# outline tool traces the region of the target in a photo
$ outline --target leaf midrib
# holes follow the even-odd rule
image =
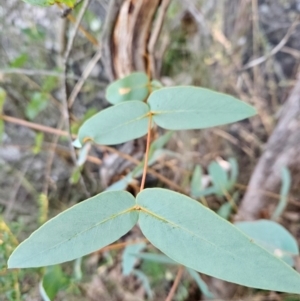
[[[219,246],[212,242],[200,236],[186,228],[179,225],[171,221],[166,219],[151,211],[143,207],[140,207],[141,212],[144,212],[147,216],[147,214],[152,216],[157,219],[161,220],[161,221],[171,225],[177,228],[179,228],[188,233],[192,236],[197,237],[200,241],[204,241],[211,245],[217,249],[227,253],[234,257],[234,258],[238,258],[240,260],[244,261],[246,260],[242,257],[237,256],[233,253],[224,248],[225,249],[221,249]],[[268,251],[258,245],[258,244],[254,242],[252,243],[256,245],[255,246],[260,248],[264,250],[265,252],[269,253]],[[251,240],[241,232],[242,235],[251,242]],[[273,256],[271,253],[270,256]],[[250,263],[253,265],[253,262]]]
[[[42,254],[53,249],[62,244],[72,240],[76,237],[77,237],[91,230],[96,227],[100,226],[100,225],[105,223],[113,219],[130,212],[134,210],[134,206],[116,214],[114,214],[109,217],[82,231],[77,233],[70,238],[64,240],[36,254],[27,258],[24,262],[31,259],[32,258]]]
[[[121,127],[126,126],[131,123],[139,121],[145,118],[146,117],[148,117],[149,112],[147,112],[147,113],[141,116],[137,117],[134,119],[128,121],[124,123],[118,125],[105,132],[104,134],[100,133],[93,138],[91,139],[96,139],[100,137],[100,138],[116,130]]]

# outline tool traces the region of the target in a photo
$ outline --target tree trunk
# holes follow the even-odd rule
[[[123,77],[134,71],[141,71],[145,72],[151,77],[155,77],[156,72],[155,68],[154,47],[158,37],[163,21],[163,17],[169,4],[170,0],[112,0],[110,4],[109,10],[106,21],[103,37],[103,53],[105,68],[110,80]],[[159,12],[154,24],[154,18],[159,8]]]
[[[269,213],[265,211],[270,203],[270,199],[265,196],[264,191],[279,192],[281,184],[281,171],[284,166],[290,169],[292,175],[299,174],[300,170],[300,72],[298,72],[297,80],[295,85],[282,109],[278,123],[267,143],[265,150],[258,163],[251,177],[248,189],[241,203],[239,211],[238,219],[247,220],[259,219]]]

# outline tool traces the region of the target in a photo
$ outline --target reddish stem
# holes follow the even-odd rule
[[[152,115],[149,116],[148,130],[147,139],[146,150],[144,160],[144,166],[142,179],[140,189],[141,192],[144,189],[146,177],[148,164],[149,154],[150,145],[151,135],[151,131]]]

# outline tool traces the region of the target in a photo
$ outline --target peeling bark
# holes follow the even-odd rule
[[[153,39],[151,38],[153,23],[157,11],[162,5],[162,10],[165,14],[169,2],[158,0],[113,0],[110,5],[109,12],[107,16],[103,37],[103,53],[105,68],[111,80],[123,77],[134,71],[141,71],[145,72],[151,76],[155,74],[155,70],[153,47]],[[160,32],[161,24],[154,24]],[[157,37],[157,29],[152,31]]]

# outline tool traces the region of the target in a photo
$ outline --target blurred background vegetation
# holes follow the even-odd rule
[[[71,11],[55,5],[47,8],[32,6],[19,0],[0,2],[0,252],[0,300],[165,300],[178,274],[178,267],[159,254],[157,250],[145,242],[137,226],[117,244],[73,262],[49,268],[14,271],[6,271],[6,262],[13,249],[40,225],[63,210],[106,189],[115,183],[133,193],[138,192],[139,175],[126,177],[142,159],[145,147],[144,138],[115,147],[89,146],[77,154],[71,143],[83,121],[110,104],[105,100],[105,89],[112,79],[123,76],[128,70],[119,65],[123,57],[114,56],[117,48],[125,47],[122,40],[118,42],[116,33],[109,33],[109,21],[123,20],[120,11],[114,12],[120,5],[129,5],[128,13],[142,1],[99,0],[83,1]],[[169,1],[157,1],[157,9],[166,8],[154,49],[155,69],[143,70],[165,85],[198,85],[231,94],[255,106],[259,112],[256,117],[228,126],[199,131],[183,131],[168,135],[158,145],[146,183],[147,187],[163,186],[194,196],[230,221],[261,218],[270,219],[279,203],[283,204],[276,219],[292,233],[299,246],[300,238],[300,153],[294,145],[300,145],[299,112],[287,132],[280,132],[282,137],[290,137],[287,143],[295,152],[279,149],[286,141],[274,134],[281,119],[288,115],[285,106],[293,93],[298,95],[294,112],[300,111],[300,94],[298,77],[300,58],[300,0],[174,0]],[[235,286],[184,270],[173,300],[273,300],[293,301],[300,300],[297,296],[261,291]],[[251,209],[245,192],[250,179],[254,184],[253,172],[262,162],[262,157],[275,145],[277,160],[269,160],[267,166],[279,161],[290,170],[290,176],[280,168],[278,176],[273,169],[265,172],[266,185],[261,181],[261,192],[253,188],[249,193],[259,195],[259,206]],[[199,190],[214,187],[214,169],[218,175],[231,171],[233,177],[225,192],[212,189],[203,195]],[[147,29],[146,40],[156,28],[155,23]],[[300,271],[299,256],[295,260],[295,268]],[[133,52],[134,59],[145,54]],[[280,151],[290,158],[283,161]],[[155,22],[160,16],[159,10],[154,16]],[[136,22],[134,27],[141,30]]]

